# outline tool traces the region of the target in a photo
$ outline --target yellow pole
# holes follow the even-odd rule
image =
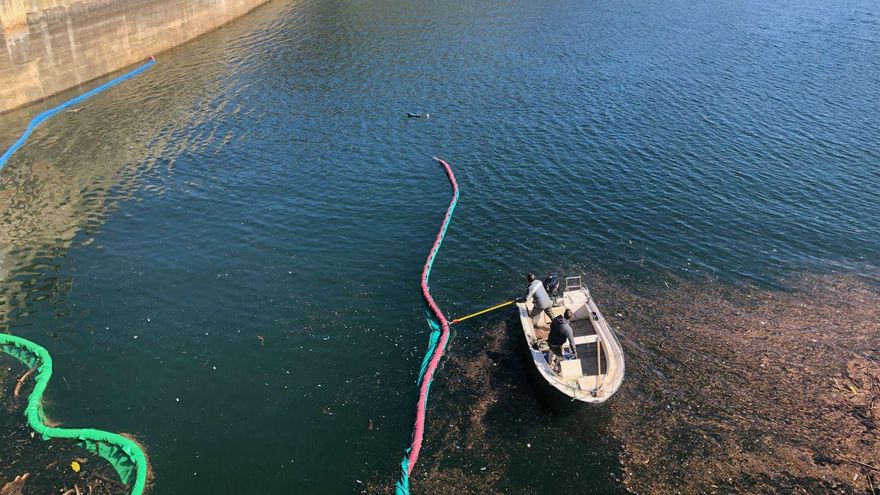
[[[483,310],[471,314],[463,317],[452,320],[451,324],[454,324],[468,319],[474,317],[481,315],[494,310],[510,305],[515,303],[515,300],[511,300]]]

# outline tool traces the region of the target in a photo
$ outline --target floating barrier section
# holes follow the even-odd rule
[[[143,65],[106,83],[51,109],[42,112],[33,118],[24,132],[19,138],[0,158],[0,171],[4,167],[6,163],[17,150],[25,143],[27,139],[38,125],[50,117],[74,105],[78,104],[99,93],[105,90],[137,75],[148,69],[156,63],[155,59],[151,57],[149,61]]]
[[[395,487],[395,495],[409,495],[409,480],[413,467],[417,463],[423,440],[426,412],[430,385],[446,346],[450,332],[449,323],[431,296],[429,289],[429,278],[434,261],[444,238],[459,198],[459,189],[451,167],[443,159],[433,158],[443,166],[453,191],[453,197],[448,207],[439,232],[424,266],[421,278],[421,290],[430,313],[427,319],[431,330],[428,349],[422,363],[419,379],[419,394],[416,410],[416,416],[413,428],[411,444],[401,464],[401,476]]]
[[[141,495],[145,489],[147,470],[146,456],[140,447],[130,439],[117,434],[95,429],[71,429],[46,426],[46,419],[42,407],[42,397],[52,375],[52,359],[46,349],[25,339],[6,334],[0,334],[0,351],[12,356],[30,369],[36,367],[35,386],[28,398],[25,413],[29,426],[45,440],[56,438],[75,440],[81,446],[105,459],[113,465],[123,483],[131,485],[131,495]]]

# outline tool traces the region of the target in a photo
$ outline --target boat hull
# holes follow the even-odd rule
[[[563,362],[557,369],[551,369],[546,359],[547,345],[546,341],[551,319],[540,313],[535,322],[530,316],[531,303],[517,303],[517,309],[522,336],[519,344],[530,364],[529,373],[543,403],[553,410],[567,411],[583,404],[598,404],[604,402],[614,395],[622,382],[625,370],[624,357],[619,343],[612,329],[602,315],[586,288],[580,283],[580,277],[567,277],[566,290],[558,297],[550,311],[552,318],[562,314],[567,310],[571,310],[573,314],[569,321],[574,333],[572,345],[576,347],[577,357]]]
[[[520,358],[524,360],[531,387],[540,405],[546,410],[556,415],[565,416],[584,410],[599,410],[599,404],[580,401],[575,399],[552,386],[538,370],[534,363],[533,356],[529,349],[529,344],[524,333],[518,323],[518,344]]]

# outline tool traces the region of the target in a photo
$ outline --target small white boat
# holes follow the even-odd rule
[[[602,315],[580,277],[566,277],[565,286],[561,295],[552,296],[554,303],[551,309],[554,318],[563,313],[565,309],[571,309],[575,316],[570,322],[573,330],[578,359],[568,359],[570,343],[566,342],[562,348],[566,357],[562,362],[558,371],[551,370],[547,358],[549,348],[546,340],[549,333],[550,319],[543,313],[536,329],[529,314],[533,306],[532,301],[516,303],[529,354],[540,377],[554,389],[572,401],[591,403],[602,403],[612,396],[618,389],[623,381],[625,369],[624,357],[621,346],[614,333]]]

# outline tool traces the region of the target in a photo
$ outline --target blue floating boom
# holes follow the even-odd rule
[[[0,170],[2,170],[6,163],[19,148],[24,145],[27,139],[38,125],[48,118],[105,90],[135,76],[148,69],[156,63],[155,59],[151,57],[149,61],[141,66],[108,82],[51,109],[42,112],[33,118],[24,132],[19,138],[0,158]]]

